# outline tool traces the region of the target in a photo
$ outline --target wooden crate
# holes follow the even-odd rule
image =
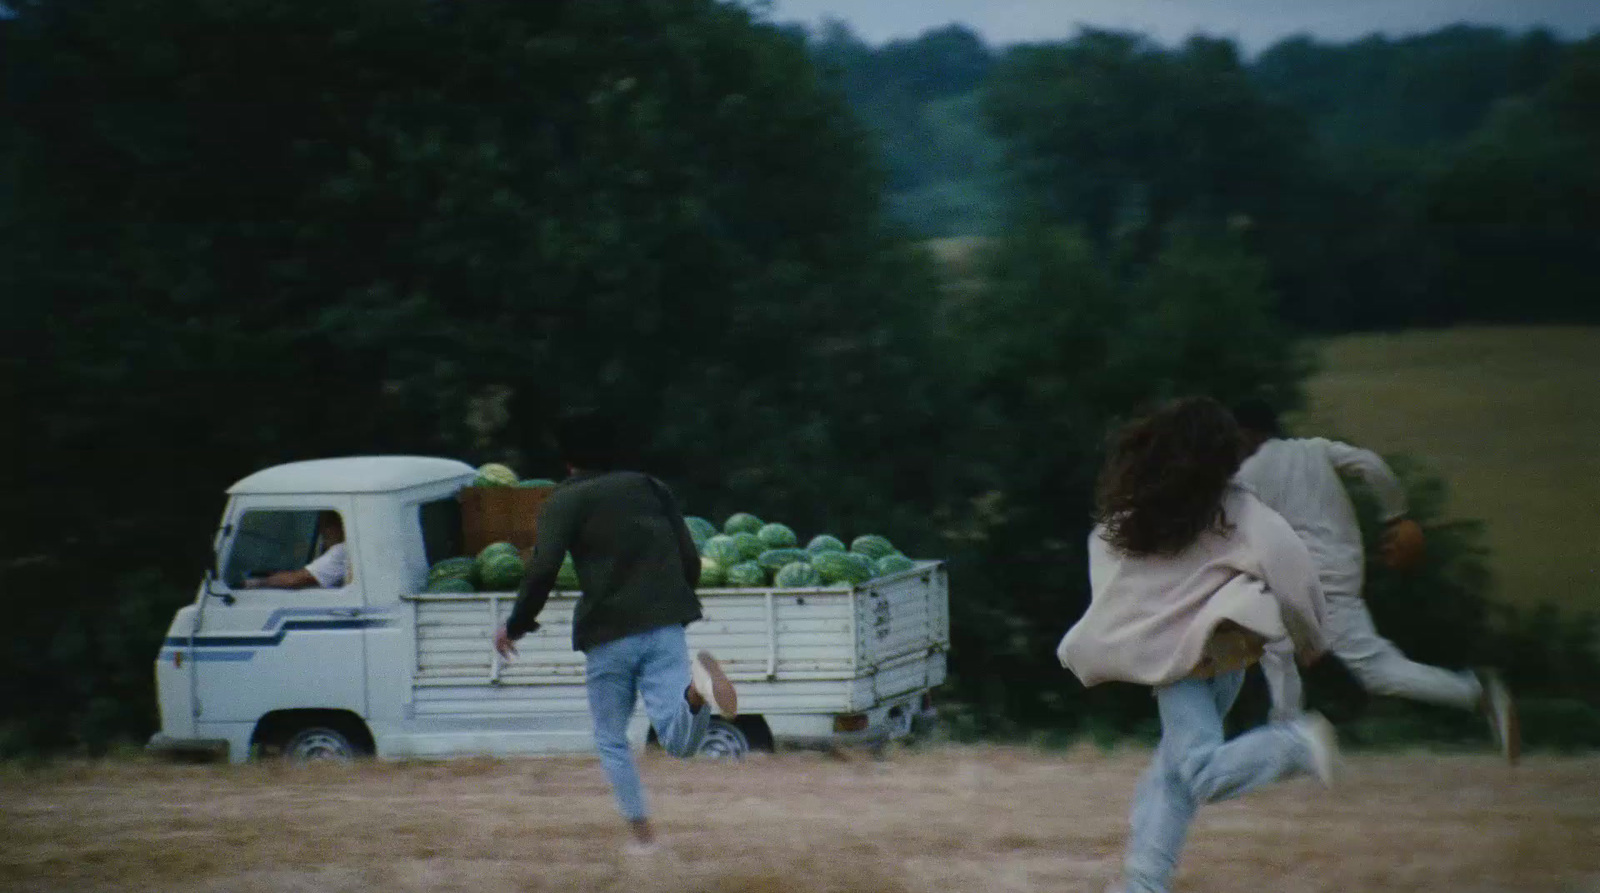
[[[517,546],[524,559],[528,558],[535,543],[538,513],[555,487],[466,487],[459,491],[458,498],[461,508],[464,554],[475,555],[490,543],[505,541]]]

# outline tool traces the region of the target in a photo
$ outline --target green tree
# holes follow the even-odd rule
[[[1247,217],[1271,225],[1277,199],[1302,166],[1307,134],[1296,114],[1262,96],[1230,42],[1196,37],[1171,52],[1132,34],[1087,30],[1069,42],[1016,47],[1006,54],[987,86],[987,114],[996,133],[1007,141],[1013,166],[1026,193],[1050,219],[1082,226],[1092,242],[1106,250],[1125,232],[1138,235],[1137,260],[1148,260],[1160,251],[1171,224],[1184,219],[1226,220]]]
[[[3,353],[5,410],[31,424],[4,481],[19,526],[0,547],[0,590],[30,606],[7,637],[0,677],[39,685],[5,700],[5,719],[37,718],[32,740],[104,740],[88,729],[148,730],[150,699],[129,699],[142,721],[93,706],[129,679],[144,691],[155,640],[145,624],[119,621],[118,606],[162,618],[193,589],[225,486],[268,463],[332,454],[425,451],[477,461],[513,458],[529,473],[554,473],[539,424],[559,405],[602,404],[638,425],[640,455],[704,515],[755,507],[803,527],[880,527],[913,548],[937,489],[939,453],[910,449],[937,427],[939,377],[920,335],[921,298],[932,286],[926,258],[892,238],[881,219],[876,166],[864,134],[793,35],[756,23],[742,6],[699,0],[636,3],[214,0],[84,1],[19,5],[0,89],[0,277],[13,349]],[[470,409],[503,398],[510,417]]]
[[[1448,166],[1429,181],[1423,201],[1425,220],[1438,232],[1442,256],[1439,290],[1451,296],[1451,320],[1592,322],[1600,319],[1600,273],[1593,262],[1600,248],[1600,127],[1600,38],[1593,38],[1570,49],[1561,70],[1537,94],[1503,103],[1483,128],[1464,144]]]

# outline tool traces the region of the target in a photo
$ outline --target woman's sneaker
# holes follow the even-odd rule
[[[1307,712],[1291,723],[1291,727],[1300,735],[1307,745],[1310,757],[1310,770],[1325,788],[1333,787],[1338,768],[1339,755],[1336,731],[1331,723],[1319,713]]]
[[[691,662],[692,683],[695,690],[715,714],[731,720],[737,716],[737,694],[731,682],[723,671],[718,661],[707,651],[700,650]]]
[[[1481,707],[1489,723],[1491,731],[1497,746],[1508,763],[1515,765],[1519,760],[1521,747],[1520,726],[1514,700],[1504,682],[1497,672],[1486,669],[1478,671],[1477,675],[1483,690]]]

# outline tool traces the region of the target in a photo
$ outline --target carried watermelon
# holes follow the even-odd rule
[[[717,534],[716,528],[706,519],[696,516],[685,516],[684,521],[697,548],[703,549],[706,542],[713,536]]]
[[[872,533],[855,538],[851,544],[851,551],[862,554],[875,561],[897,551],[887,538]]]
[[[781,588],[798,588],[815,587],[822,584],[821,578],[816,570],[811,564],[801,561],[797,561],[786,565],[779,570],[774,578],[774,584]]]
[[[725,568],[729,568],[743,560],[741,552],[733,537],[725,534],[716,534],[709,538],[702,549],[703,556],[712,559]]]
[[[792,528],[780,523],[773,522],[763,525],[756,534],[766,549],[791,548],[797,546],[798,540]]]
[[[764,551],[756,558],[757,563],[770,572],[775,572],[790,563],[807,560],[807,553],[797,548],[776,548]]]
[[[425,592],[432,593],[472,593],[477,590],[469,580],[457,577],[445,577],[432,582],[426,587]]]
[[[727,566],[726,575],[726,585],[732,587],[766,587],[768,580],[768,574],[760,565],[753,561],[746,561]]]
[[[879,559],[873,564],[874,576],[880,577],[913,569],[915,565],[913,561],[903,554],[896,552]]]
[[[726,570],[722,566],[710,558],[702,557],[700,561],[701,567],[699,587],[714,588],[723,586],[727,580]]]
[[[474,482],[474,486],[516,486],[520,483],[516,473],[506,465],[498,463],[489,463],[478,467],[477,472],[477,477]]]
[[[521,582],[525,571],[524,562],[514,554],[495,553],[479,564],[479,577],[484,591],[507,591],[517,589]]]
[[[723,532],[729,535],[744,533],[756,534],[763,526],[762,520],[753,514],[740,512],[730,516],[724,523]]]
[[[557,590],[574,591],[579,589],[580,585],[574,562],[570,554],[564,555],[563,560],[558,570],[555,586]]]
[[[845,552],[846,548],[843,542],[834,536],[826,534],[822,534],[813,538],[806,547],[806,551],[814,555],[826,551]]]

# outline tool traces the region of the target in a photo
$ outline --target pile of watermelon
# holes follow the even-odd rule
[[[830,534],[820,534],[801,547],[793,528],[781,523],[767,523],[749,512],[738,512],[728,517],[720,529],[704,518],[693,516],[684,518],[701,555],[701,587],[749,588],[754,587],[804,588],[860,585],[870,580],[911,569],[915,564],[897,550],[887,538],[872,533],[856,537],[847,548],[842,540]]]
[[[867,534],[854,538],[849,545],[831,534],[818,534],[802,547],[793,529],[782,523],[767,523],[749,512],[739,512],[728,517],[720,529],[702,517],[690,516],[684,518],[701,556],[701,588],[808,588],[858,585],[874,579],[912,569],[915,564],[881,535]],[[445,558],[430,569],[425,591],[437,593],[515,590],[520,584],[526,568],[517,548],[507,541],[487,545],[476,557]],[[508,466],[492,462],[479,468],[473,486],[555,486],[549,479],[520,480]],[[575,592],[579,585],[571,554],[565,556],[556,579],[555,589]]]
[[[496,542],[487,546],[475,557],[455,557],[442,560],[430,568],[425,591],[432,593],[467,593],[479,591],[512,591],[520,586],[525,570],[524,562],[517,547],[509,542]]]

